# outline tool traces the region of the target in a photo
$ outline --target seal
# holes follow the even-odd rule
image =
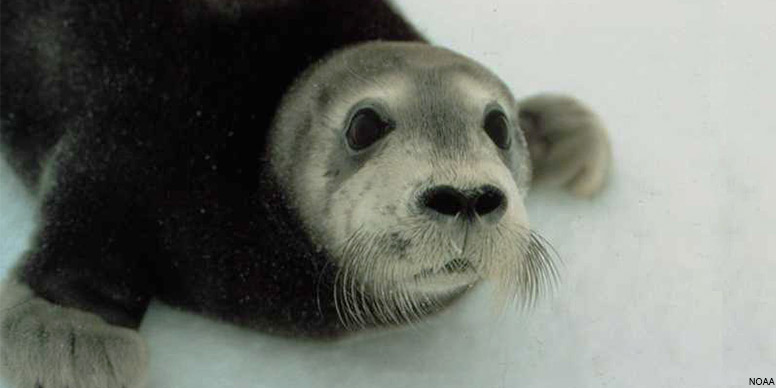
[[[481,280],[493,280],[504,294],[531,303],[558,274],[543,239],[531,230],[523,203],[532,179],[562,184],[578,196],[592,195],[603,187],[611,159],[606,130],[594,112],[570,96],[541,94],[517,101],[498,76],[470,58],[428,43],[385,1],[322,0],[236,1],[37,1],[3,0],[0,139],[5,156],[40,201],[40,221],[31,245],[4,282],[0,296],[0,375],[16,387],[143,387],[148,363],[145,343],[136,330],[152,298],[208,316],[274,334],[298,337],[332,338],[358,330],[413,322],[442,309]]]

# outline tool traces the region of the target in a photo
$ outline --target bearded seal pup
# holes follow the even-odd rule
[[[411,322],[443,308],[482,279],[491,279],[517,300],[532,300],[556,275],[556,267],[541,238],[530,230],[523,201],[533,177],[561,184],[579,196],[591,196],[603,186],[611,159],[606,132],[597,116],[577,100],[561,95],[538,95],[517,102],[500,78],[470,58],[430,44],[386,2],[378,0],[133,0],[2,0],[1,141],[4,155],[40,201],[39,225],[27,251],[4,282],[0,302],[0,373],[12,386],[28,388],[82,388],[143,387],[148,363],[146,345],[137,330],[151,298],[219,319],[279,335],[330,338],[360,329]]]

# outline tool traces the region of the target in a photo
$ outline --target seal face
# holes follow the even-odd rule
[[[144,387],[148,358],[145,342],[137,330],[152,298],[205,315],[274,334],[322,338],[340,336],[352,329],[412,321],[441,308],[482,279],[494,279],[505,294],[529,304],[557,273],[540,237],[530,231],[523,202],[531,176],[564,185],[575,194],[589,197],[603,186],[611,159],[607,133],[595,114],[576,100],[559,95],[538,95],[516,101],[498,78],[475,61],[431,45],[384,0],[299,0],[43,1],[3,0],[0,27],[0,145],[6,158],[40,199],[40,222],[29,247],[0,288],[0,375],[14,386],[105,388]]]
[[[338,269],[334,289],[341,318],[350,323],[406,321],[424,315],[483,278],[495,278],[505,287],[515,289],[519,280],[554,272],[551,262],[543,258],[530,263],[531,236],[523,202],[531,172],[526,142],[518,125],[517,104],[506,86],[497,77],[476,62],[445,49],[417,43],[369,43],[338,52],[309,71],[282,104],[270,138],[272,167],[314,242],[328,252]],[[362,294],[370,295],[369,302],[362,302]]]

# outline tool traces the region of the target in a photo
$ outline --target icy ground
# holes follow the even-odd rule
[[[640,1],[502,0],[497,1],[401,0],[401,7],[432,40],[480,60],[504,78],[518,96],[546,90],[573,93],[601,112],[611,131],[616,163],[611,182],[603,194],[592,200],[578,200],[556,190],[536,189],[527,202],[535,227],[552,242],[566,262],[559,290],[532,311],[494,313],[488,289],[478,290],[445,314],[416,328],[322,345],[273,338],[210,321],[154,304],[142,328],[152,350],[151,388],[312,387],[494,387],[746,387],[750,377],[776,377],[776,172],[776,18],[776,2],[769,0],[644,0]],[[0,169],[0,272],[4,272],[24,247],[31,230],[33,206],[5,164]]]

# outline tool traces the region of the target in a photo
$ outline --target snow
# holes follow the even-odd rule
[[[776,224],[776,182],[774,149],[776,145],[776,21],[776,2],[765,0],[641,1],[499,0],[488,3],[456,0],[401,1],[399,5],[433,41],[480,60],[501,76],[519,97],[540,91],[557,91],[576,95],[600,112],[611,131],[615,163],[612,178],[604,193],[591,200],[579,200],[552,188],[536,188],[526,202],[535,228],[551,241],[564,260],[563,279],[556,292],[531,310],[495,309],[488,287],[475,291],[447,312],[415,327],[331,343],[312,343],[276,338],[215,322],[154,303],[141,329],[151,348],[150,386],[167,388],[240,387],[745,387],[751,378],[776,378],[776,239],[770,238]],[[6,165],[0,171],[0,272],[5,272],[24,248],[32,230],[34,206]]]

